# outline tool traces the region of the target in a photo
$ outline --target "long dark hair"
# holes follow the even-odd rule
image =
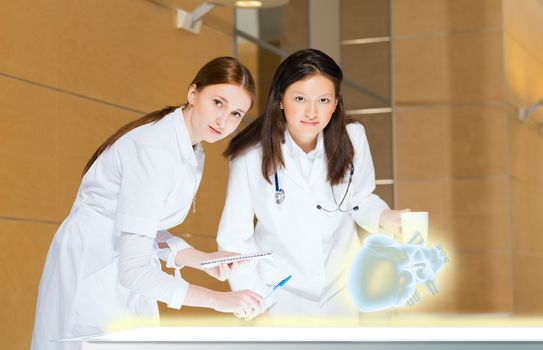
[[[256,93],[255,83],[249,70],[236,59],[232,57],[225,56],[213,59],[200,69],[189,86],[195,85],[198,92],[209,85],[224,84],[234,84],[243,87],[250,95],[253,104]],[[97,158],[115,142],[122,136],[131,130],[142,125],[156,122],[172,112],[181,106],[170,106],[163,109],[152,112],[142,117],[124,125],[104,142],[94,153],[86,165],[83,171],[83,176],[87,172]]]
[[[263,177],[271,184],[270,176],[280,168],[285,166],[281,146],[285,141],[286,120],[280,105],[282,99],[287,88],[295,82],[309,78],[317,74],[322,74],[334,83],[337,106],[328,125],[323,129],[325,151],[327,158],[327,178],[331,185],[340,183],[353,164],[354,149],[346,129],[346,124],[354,122],[346,116],[341,95],[342,70],[327,54],[315,49],[305,49],[294,53],[286,58],[278,67],[273,78],[264,112],[243,130],[232,139],[223,155],[233,160],[257,144],[262,145],[262,161],[261,168]]]

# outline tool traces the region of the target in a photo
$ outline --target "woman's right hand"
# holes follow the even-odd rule
[[[412,211],[409,209],[397,210],[385,209],[381,214],[379,223],[381,227],[382,227],[387,231],[392,234],[395,240],[402,242],[403,238],[402,238],[401,215],[403,213]]]
[[[236,317],[250,319],[263,312],[265,308],[265,303],[262,297],[258,294],[249,290],[240,290],[242,291],[222,292],[218,292],[213,307],[216,311],[223,312],[233,313]]]

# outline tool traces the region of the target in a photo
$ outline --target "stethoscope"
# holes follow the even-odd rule
[[[275,176],[275,189],[276,191],[275,196],[275,200],[278,205],[282,204],[285,199],[285,194],[284,190],[279,187],[279,184],[278,175],[276,171]]]
[[[339,204],[337,202],[333,187],[332,185],[331,188],[334,201],[336,205],[336,209],[332,210],[328,210],[319,204],[316,205],[316,209],[326,211],[324,212],[332,213],[337,211],[344,212],[356,211],[360,208],[358,206],[354,206],[353,208],[345,210],[341,209],[341,207],[346,198],[352,182],[352,178],[354,174],[354,166],[352,166],[350,172],[349,178],[346,190]],[[279,180],[277,171],[274,176],[275,180],[275,202],[279,205],[283,203],[286,195],[284,190],[279,186]]]

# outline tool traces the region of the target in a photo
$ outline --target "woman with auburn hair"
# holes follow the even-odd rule
[[[224,154],[230,158],[230,174],[225,205],[220,224],[217,241],[220,249],[246,252],[273,251],[273,259],[248,262],[231,273],[229,280],[233,290],[250,289],[261,295],[268,295],[273,286],[287,276],[292,275],[290,282],[266,298],[270,315],[323,316],[336,316],[357,319],[357,312],[350,302],[346,291],[348,267],[352,256],[360,246],[356,224],[373,233],[380,227],[397,234],[401,232],[400,211],[390,210],[386,203],[373,193],[375,186],[374,168],[364,128],[361,124],[348,119],[345,113],[340,89],[343,75],[339,66],[328,56],[319,50],[305,49],[292,54],[280,64],[275,73],[264,112],[232,140]],[[252,225],[256,214],[257,225]]]
[[[251,291],[218,292],[184,282],[177,270],[184,266],[200,268],[200,261],[234,255],[238,253],[224,252],[206,253],[193,248],[180,238],[171,234],[166,230],[183,222],[193,202],[203,173],[204,157],[201,141],[213,143],[232,133],[252,106],[255,96],[255,84],[249,71],[237,60],[231,57],[218,57],[201,68],[188,88],[187,103],[153,112],[123,126],[102,144],[87,163],[76,198],[70,213],[55,234],[47,256],[39,288],[32,344],[33,349],[77,349],[79,344],[72,342],[53,342],[52,340],[104,332],[109,323],[136,316],[158,322],[157,301],[167,303],[168,307],[178,309],[183,305],[211,308],[243,317],[260,308],[263,298]],[[223,264],[204,271],[220,280],[225,280],[236,265]],[[175,277],[161,271],[159,257],[176,270]]]

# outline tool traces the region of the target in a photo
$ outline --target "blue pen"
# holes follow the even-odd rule
[[[265,299],[269,297],[275,290],[285,285],[292,277],[292,275],[290,275],[281,281],[275,286],[273,288],[264,298]]]

